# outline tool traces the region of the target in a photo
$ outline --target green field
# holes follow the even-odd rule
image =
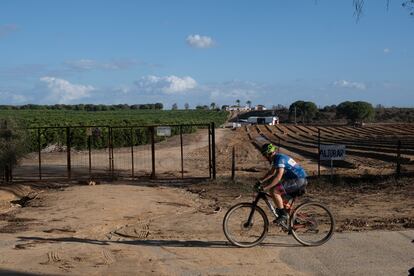
[[[94,126],[98,125],[113,126],[132,126],[170,124],[204,124],[213,122],[217,125],[223,124],[227,118],[228,113],[224,111],[202,110],[127,110],[105,111],[85,111],[63,110],[0,110],[0,119],[12,119],[25,127],[65,126],[85,126],[90,125]]]
[[[198,124],[209,124],[213,122],[218,126],[224,123],[227,119],[228,113],[224,111],[202,110],[128,110],[102,111],[49,110],[48,110],[0,110],[0,120],[6,119],[10,119],[15,122],[23,129],[41,127],[40,134],[40,142],[42,148],[52,144],[63,145],[67,145],[67,133],[65,128],[46,128],[49,127],[66,127],[71,126],[70,131],[71,146],[78,149],[86,149],[88,141],[87,128],[79,128],[74,126],[100,126],[98,136],[93,135],[92,144],[92,148],[105,148],[108,144],[108,135],[109,127],[119,127],[164,125]],[[116,147],[145,144],[150,143],[149,128],[144,128],[134,127],[131,134],[131,128],[114,128],[112,132],[113,136],[112,144]],[[26,131],[26,144],[29,152],[38,149],[39,135],[37,129],[30,129]],[[181,128],[182,133],[190,133],[196,130],[198,126],[186,126]],[[172,127],[172,136],[180,133],[180,127]],[[156,137],[157,141],[162,140],[162,137]]]

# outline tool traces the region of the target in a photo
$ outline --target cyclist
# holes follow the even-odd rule
[[[307,184],[307,175],[304,169],[290,157],[277,151],[277,147],[270,143],[267,143],[262,146],[261,150],[262,154],[266,156],[271,163],[271,167],[264,177],[261,178],[258,182],[258,186],[265,191],[270,191],[270,194],[276,206],[276,210],[278,217],[274,222],[280,225],[287,227],[288,214],[285,208],[284,208],[282,196],[287,195],[304,190],[304,189]],[[261,185],[266,182],[271,179],[271,183],[264,186]]]

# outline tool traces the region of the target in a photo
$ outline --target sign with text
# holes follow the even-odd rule
[[[157,136],[171,136],[171,127],[167,127],[162,126],[158,127],[157,128]]]
[[[345,157],[345,153],[346,149],[345,145],[322,145],[321,143],[320,148],[320,160],[343,160]]]

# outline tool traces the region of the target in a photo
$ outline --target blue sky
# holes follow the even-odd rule
[[[219,105],[234,104],[238,98],[242,104],[249,100],[254,104],[277,105],[288,105],[297,100],[313,101],[319,106],[335,104],[348,100],[353,101],[361,100],[388,106],[414,107],[414,38],[413,34],[414,18],[408,9],[401,7],[402,0],[391,0],[387,11],[386,0],[365,0],[364,12],[357,23],[351,0],[313,0],[291,1],[271,0],[267,1],[217,0],[85,1],[40,1],[2,0],[0,4],[0,104],[74,104],[78,103],[129,104],[161,102],[169,109],[174,102],[181,108],[187,102],[192,106],[214,102]]]

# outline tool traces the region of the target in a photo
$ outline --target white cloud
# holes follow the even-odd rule
[[[211,37],[206,36],[202,36],[198,34],[194,35],[190,35],[186,38],[186,42],[192,47],[199,48],[208,48],[213,47],[215,43]]]
[[[366,84],[365,84],[361,82],[355,82],[344,80],[338,80],[333,83],[334,86],[344,88],[348,88],[362,90],[366,90]]]
[[[183,99],[184,102],[189,102],[193,104],[207,104],[211,102],[214,102],[219,105],[228,104],[235,104],[236,100],[240,100],[241,105],[244,105],[247,101],[251,101],[255,104],[269,104],[262,99],[269,98],[269,94],[273,94],[276,89],[267,84],[248,81],[232,80],[227,82],[200,84],[197,88],[197,95],[191,98]]]
[[[69,103],[76,100],[84,98],[89,97],[91,91],[95,90],[94,86],[86,85],[79,85],[73,84],[66,80],[57,78],[51,77],[46,76],[39,79],[46,84],[49,89],[51,93],[49,97],[51,101],[55,101],[59,103]]]
[[[98,69],[105,70],[118,70],[127,69],[132,67],[139,63],[138,62],[134,60],[130,59],[124,59],[114,60],[107,62],[102,62],[90,59],[81,59],[77,60],[65,61],[65,65],[75,70],[94,70]]]
[[[135,82],[136,85],[139,89],[141,91],[153,93],[162,92],[168,94],[172,94],[183,93],[189,90],[193,89],[197,87],[197,82],[192,78],[188,76],[181,78],[173,75],[164,77],[153,76],[151,75],[149,76],[142,77],[139,81]]]
[[[387,54],[391,52],[392,51],[388,48],[384,48],[383,51],[386,55]]]
[[[0,97],[5,100],[3,101],[12,104],[20,104],[25,102],[28,100],[27,97],[21,94],[17,94],[9,91],[0,91]]]

